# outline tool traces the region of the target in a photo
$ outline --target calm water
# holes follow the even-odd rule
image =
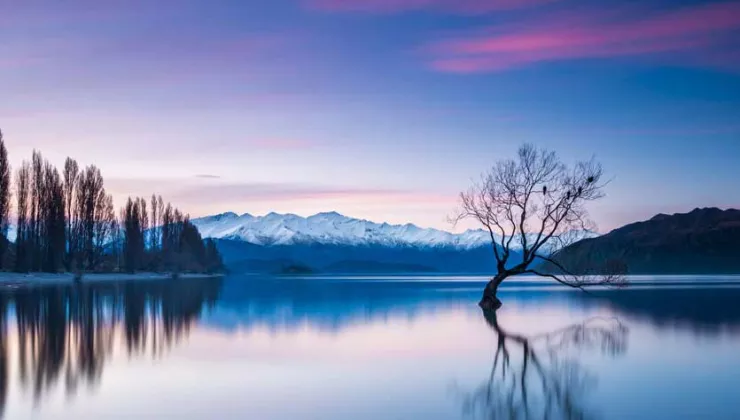
[[[485,316],[476,306],[483,279],[442,277],[266,278],[244,277],[205,281],[117,283],[1,291],[2,337],[0,344],[0,402],[3,418],[78,419],[140,418],[223,419],[475,419],[479,418],[740,419],[740,277],[637,278],[631,290],[600,292],[592,296],[529,280],[507,284],[502,292],[503,308],[494,316]]]

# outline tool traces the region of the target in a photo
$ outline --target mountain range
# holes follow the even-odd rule
[[[723,210],[716,208],[698,208],[688,213],[668,215],[659,214],[646,221],[629,224],[600,237],[585,239],[563,249],[553,257],[575,272],[581,272],[599,261],[619,260],[625,263],[631,274],[740,274],[740,210]]]
[[[421,228],[412,224],[398,225],[379,223],[347,217],[335,212],[328,212],[306,217],[289,214],[270,213],[264,216],[240,215],[228,213],[196,219],[192,221],[204,237],[216,239],[227,266],[233,271],[249,272],[304,271],[337,272],[436,272],[489,273],[496,267],[493,260],[489,233],[482,230],[470,230],[460,233],[452,233],[435,229]],[[519,254],[512,256],[512,263],[520,258]]]
[[[335,212],[328,212],[305,217],[289,214],[270,213],[264,216],[241,215],[226,213],[191,220],[203,237],[215,239],[228,268],[236,273],[395,273],[426,272],[472,274],[491,274],[496,268],[488,232],[480,229],[455,233],[408,224],[398,225],[379,223],[348,217]],[[583,272],[611,260],[625,263],[631,274],[740,274],[740,209],[698,208],[688,213],[659,214],[648,220],[626,225],[601,236],[591,232],[571,232],[580,240],[552,255],[574,272]],[[512,241],[513,254],[509,262],[514,265],[522,260],[518,247],[519,239]],[[11,224],[7,237],[12,241],[15,237],[15,229]],[[549,254],[547,243],[542,252]]]
[[[313,215],[305,218],[297,215],[271,213],[264,216],[238,215],[233,212],[192,220],[203,236],[222,239],[233,239],[264,246],[293,245],[311,243],[330,245],[366,246],[371,245],[429,247],[451,247],[457,249],[469,249],[490,244],[489,234],[481,230],[470,230],[457,234],[435,229],[418,227],[412,224],[399,225],[383,224],[348,217],[335,212],[327,212]]]
[[[396,225],[357,219],[330,212],[307,217],[273,213],[263,216],[241,215],[226,213],[193,220],[203,236],[216,239],[227,266],[235,272],[326,272],[333,273],[414,272],[481,273],[490,274],[495,268],[488,231],[470,230],[458,233],[419,227],[412,224]],[[740,273],[740,210],[723,210],[715,208],[698,208],[688,213],[668,215],[660,214],[648,220],[627,225],[600,236],[587,232],[579,234],[583,239],[557,252],[554,257],[575,272],[583,272],[606,261],[614,260],[625,263],[632,274],[711,274]],[[515,246],[511,262],[515,264],[522,259]]]

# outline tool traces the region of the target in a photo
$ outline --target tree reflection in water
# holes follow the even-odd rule
[[[105,362],[115,351],[125,351],[130,357],[143,356],[158,357],[187,336],[204,309],[215,306],[222,283],[220,279],[147,282],[108,283],[23,289],[0,294],[0,417],[4,408],[9,382],[9,354],[17,357],[18,382],[24,389],[31,390],[37,402],[62,379],[67,394],[74,395],[81,385],[95,386],[101,378]],[[15,340],[11,341],[12,323],[14,317],[16,326]],[[11,343],[15,344],[15,352],[9,348]]]
[[[593,417],[583,402],[584,392],[594,385],[595,379],[578,360],[578,352],[595,350],[612,357],[623,354],[627,347],[628,329],[615,318],[592,318],[581,323],[548,333],[528,336],[511,332],[501,327],[494,311],[483,311],[486,321],[496,334],[497,344],[490,376],[487,382],[463,397],[464,412],[467,417],[494,419],[502,418],[513,419],[584,419]]]

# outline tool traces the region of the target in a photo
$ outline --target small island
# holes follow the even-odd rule
[[[292,264],[281,267],[277,274],[284,275],[304,275],[313,274],[316,272],[310,267],[305,265],[297,264]]]

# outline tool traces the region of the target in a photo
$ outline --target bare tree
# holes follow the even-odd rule
[[[98,168],[90,166],[80,173],[75,196],[75,217],[76,221],[75,234],[78,239],[78,250],[79,256],[76,260],[76,270],[82,271],[87,270],[94,270],[101,258],[102,248],[99,246],[106,236],[107,232],[101,231],[99,223],[109,218],[116,218],[108,212],[108,204],[102,176]]]
[[[499,285],[508,278],[519,275],[535,275],[550,278],[566,286],[582,289],[590,285],[606,285],[621,286],[626,284],[624,273],[607,273],[603,267],[595,270],[599,275],[575,274],[551,257],[555,252],[580,238],[579,232],[586,232],[592,229],[586,206],[604,196],[603,168],[593,159],[576,163],[571,167],[564,164],[553,151],[549,151],[526,144],[519,148],[517,158],[500,161],[467,191],[460,194],[461,206],[452,221],[457,222],[470,217],[480,223],[490,235],[492,249],[496,260],[497,272],[485,288],[480,304],[485,309],[496,309],[501,306],[497,293]],[[551,264],[558,269],[546,272],[538,267],[545,262]],[[521,261],[518,254],[514,249],[521,249]]]
[[[145,245],[144,238],[145,228],[142,227],[143,220],[142,211],[141,204],[146,201],[138,198],[132,199],[130,196],[126,205],[121,211],[124,237],[123,244],[125,265],[128,272],[133,273],[143,268],[143,259],[145,252]]]
[[[64,191],[62,179],[57,169],[48,162],[44,161],[44,171],[43,195],[41,201],[43,220],[43,224],[42,229],[44,236],[42,243],[42,251],[41,270],[48,272],[56,272],[63,267],[65,248],[65,220]]]
[[[11,193],[10,189],[11,179],[11,167],[9,163],[7,149],[4,143],[3,138],[2,131],[0,131],[0,235],[2,235],[0,238],[0,269],[4,268],[5,257],[9,242],[6,238],[7,236],[10,224],[10,213]]]
[[[159,219],[160,215],[158,212],[157,196],[154,193],[151,197],[151,222],[150,243],[149,247],[152,253],[157,252],[158,246],[157,231],[159,227]]]
[[[65,214],[66,224],[66,241],[67,243],[65,261],[65,267],[67,271],[71,271],[74,265],[73,260],[74,254],[77,247],[76,243],[78,239],[75,233],[75,201],[76,189],[80,172],[78,163],[74,160],[68,157],[65,162],[63,174],[64,178],[64,196],[66,215]]]
[[[96,219],[93,230],[94,234],[94,246],[95,266],[99,266],[106,253],[106,245],[110,245],[113,238],[114,232],[117,227],[117,222],[115,214],[113,199],[111,195],[106,193],[105,189],[103,188],[96,203]]]
[[[31,231],[30,270],[35,271],[40,271],[42,263],[43,246],[46,239],[44,222],[46,209],[43,202],[45,193],[45,167],[43,158],[40,151],[34,150],[32,155],[31,166],[31,187],[30,191],[31,213],[30,221]]]
[[[26,272],[30,269],[29,260],[29,255],[30,251],[29,247],[30,235],[29,217],[30,185],[30,175],[31,171],[29,163],[24,161],[18,170],[15,178],[16,186],[16,195],[17,203],[16,208],[17,216],[16,231],[17,229],[16,244],[16,252],[15,271],[20,272]]]
[[[142,258],[146,258],[147,242],[147,235],[150,229],[150,223],[148,210],[147,205],[147,200],[144,198],[138,198],[139,214],[139,222],[141,243],[142,253]],[[145,265],[145,261],[140,262]]]

